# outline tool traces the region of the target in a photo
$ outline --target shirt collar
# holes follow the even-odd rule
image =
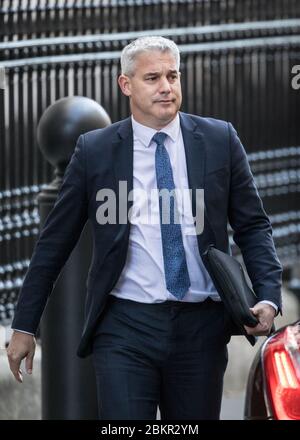
[[[152,139],[157,130],[146,126],[136,121],[132,115],[131,117],[134,137],[140,141],[145,147],[149,147]],[[180,125],[179,114],[177,113],[176,117],[167,125],[163,129],[159,130],[163,132],[169,136],[173,143],[175,143],[178,137],[180,129]]]

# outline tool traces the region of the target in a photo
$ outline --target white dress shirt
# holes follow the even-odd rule
[[[178,207],[180,215],[183,242],[191,285],[183,299],[179,300],[166,289],[161,235],[155,163],[156,143],[151,140],[157,131],[153,129],[140,124],[132,116],[134,150],[133,161],[133,205],[132,212],[151,213],[151,221],[146,222],[144,217],[136,216],[131,225],[129,240],[129,245],[126,262],[118,282],[110,294],[118,297],[146,303],[155,303],[167,300],[190,302],[204,301],[209,295],[213,300],[221,300],[203,263],[199,253],[196,233],[192,217],[191,202],[189,197],[185,198],[184,211]],[[184,145],[180,125],[179,114],[178,116],[161,131],[168,135],[164,143],[169,155],[173,173],[175,188],[187,190],[189,188]],[[146,200],[143,194],[154,195]]]

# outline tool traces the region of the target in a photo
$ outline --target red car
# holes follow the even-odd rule
[[[279,420],[300,420],[300,320],[278,330],[268,338],[259,350],[252,364],[249,374],[245,401],[244,418],[248,420],[262,419]]]

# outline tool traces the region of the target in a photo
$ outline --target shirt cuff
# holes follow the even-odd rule
[[[26,331],[13,328],[11,329],[17,332],[28,334],[34,336],[34,334]]]
[[[271,305],[275,310],[277,316],[278,310],[278,306],[271,301],[267,300],[261,300],[263,301],[259,301],[259,303],[263,303]]]

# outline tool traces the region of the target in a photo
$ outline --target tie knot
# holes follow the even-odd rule
[[[167,134],[163,132],[158,132],[153,136],[152,140],[158,145],[163,145],[165,140],[167,136]]]

